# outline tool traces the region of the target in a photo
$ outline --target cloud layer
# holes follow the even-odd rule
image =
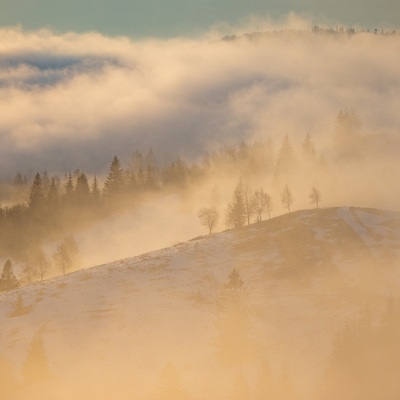
[[[317,142],[330,136],[338,109],[345,107],[355,107],[363,121],[364,133],[398,132],[400,125],[399,105],[400,78],[396,67],[400,64],[398,49],[400,36],[360,33],[356,35],[317,33],[289,29],[267,34],[242,37],[235,40],[220,40],[216,34],[195,39],[153,40],[132,41],[124,37],[110,38],[97,33],[75,34],[56,34],[47,30],[29,32],[16,28],[0,30],[0,166],[3,176],[11,176],[18,170],[33,172],[39,170],[64,171],[79,167],[89,172],[103,171],[115,153],[124,159],[137,148],[145,150],[149,147],[165,158],[180,155],[196,158],[217,144],[258,137],[280,138],[286,134],[302,140],[307,132],[311,132]]]

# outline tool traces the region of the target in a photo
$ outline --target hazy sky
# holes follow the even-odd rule
[[[377,28],[397,26],[400,18],[400,8],[398,0],[228,0],[72,0],[0,0],[0,26],[7,26],[19,24],[28,29],[47,27],[60,31],[81,31],[95,30],[106,34],[117,35],[169,37],[197,34],[206,30],[215,25],[232,24],[236,25],[253,16],[278,18],[291,12],[312,16],[315,23],[325,22],[331,24],[342,23],[348,25],[360,25],[371,29]]]
[[[398,93],[400,85],[399,74],[398,36],[364,34],[342,37],[314,35],[309,30],[314,23],[331,26],[343,24],[374,28],[395,26],[400,19],[398,0],[357,0],[350,3],[344,0],[202,0],[84,0],[0,0],[0,179],[21,170],[31,176],[38,170],[48,169],[63,172],[80,167],[90,174],[106,168],[114,155],[127,158],[136,148],[145,152],[149,148],[173,156],[196,157],[220,144],[273,135],[278,141],[285,133],[302,139],[308,131],[315,137],[329,136],[338,110],[345,107],[355,107],[363,121],[364,132],[398,132],[400,125]],[[299,32],[291,37],[289,32],[256,40],[220,41],[225,34],[275,30],[277,27],[295,29]]]

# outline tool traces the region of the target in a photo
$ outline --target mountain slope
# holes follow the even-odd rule
[[[368,303],[372,311],[380,311],[387,297],[400,289],[400,214],[383,210],[352,208],[330,208],[295,212],[237,230],[202,237],[168,248],[74,273],[0,295],[0,333],[1,355],[10,360],[19,379],[30,342],[38,332],[43,337],[51,376],[48,380],[18,390],[15,399],[86,399],[90,398],[147,399],[156,393],[162,369],[171,361],[179,370],[183,384],[192,399],[228,399],[235,368],[220,367],[216,358],[215,338],[218,334],[218,304],[230,271],[235,268],[239,271],[246,288],[250,317],[249,332],[256,351],[251,360],[243,366],[248,382],[254,383],[257,367],[263,359],[268,359],[274,376],[289,359],[298,398],[309,393],[309,383],[321,374],[321,365],[328,352],[335,331]],[[18,295],[22,298],[24,309],[15,314]]]

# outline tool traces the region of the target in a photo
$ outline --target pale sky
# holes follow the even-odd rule
[[[357,25],[372,29],[397,27],[400,19],[400,4],[398,0],[254,0],[87,0],[0,0],[0,27],[20,25],[27,29],[50,28],[59,31],[82,31],[94,30],[111,35],[126,35],[134,37],[143,37],[150,36],[162,38],[186,35],[195,35],[203,32],[214,26],[225,22],[233,25],[241,23],[251,16],[278,18],[292,12],[311,16],[316,23],[341,23],[347,25]]]

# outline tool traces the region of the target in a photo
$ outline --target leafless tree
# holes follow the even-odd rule
[[[219,218],[219,214],[216,208],[214,207],[210,207],[212,208],[201,208],[198,213],[198,216],[202,224],[202,225],[206,226],[209,230],[209,234],[211,234],[213,229],[214,229],[217,224]]]
[[[261,189],[253,193],[253,201],[257,216],[257,222],[263,221],[262,220],[262,215],[266,210],[270,219],[270,213],[272,209],[272,205],[271,198],[267,193],[265,193],[263,189]]]
[[[319,204],[321,201],[321,194],[319,190],[315,187],[312,187],[309,196],[311,204],[313,204],[317,207],[315,208],[319,208]]]
[[[293,204],[294,200],[294,199],[287,185],[286,184],[282,192],[281,193],[281,201],[283,206],[287,209],[288,209],[289,214],[291,211],[291,205]]]

